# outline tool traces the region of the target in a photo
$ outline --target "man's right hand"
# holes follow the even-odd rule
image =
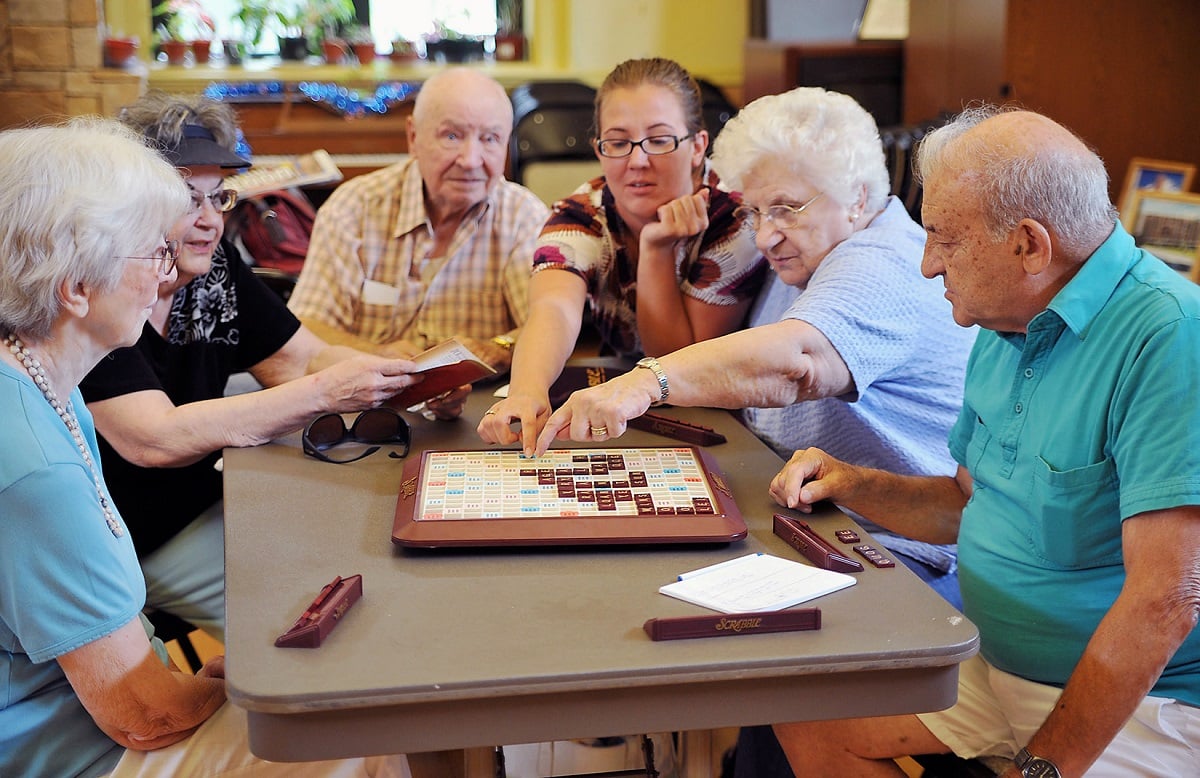
[[[769,487],[769,493],[777,503],[788,508],[810,513],[813,504],[823,500],[833,500],[849,491],[856,468],[831,456],[818,448],[809,448],[802,451],[795,451],[783,468],[773,479]]]

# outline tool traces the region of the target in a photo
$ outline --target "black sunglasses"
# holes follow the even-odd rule
[[[377,452],[382,445],[398,445],[403,447],[402,453],[390,452],[391,458],[401,458],[409,453],[411,431],[408,422],[395,411],[389,408],[381,407],[361,412],[348,430],[340,414],[325,414],[314,419],[305,428],[302,439],[304,453],[325,462],[342,464],[356,461]],[[322,452],[347,440],[364,443],[374,444],[361,453],[349,459],[333,459]]]

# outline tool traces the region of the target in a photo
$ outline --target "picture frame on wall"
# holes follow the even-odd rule
[[[1160,258],[1173,268],[1195,281],[1200,282],[1200,194],[1181,192],[1163,192],[1148,189],[1135,191],[1130,213],[1135,214],[1127,220],[1123,217],[1123,223],[1140,247]]]
[[[1129,223],[1136,219],[1135,205],[1136,193],[1144,191],[1169,192],[1189,192],[1197,167],[1187,163],[1136,157],[1130,161],[1120,201],[1118,205],[1123,224],[1129,229]]]

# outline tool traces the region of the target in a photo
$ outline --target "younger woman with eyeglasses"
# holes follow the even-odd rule
[[[548,391],[575,346],[587,304],[606,353],[629,357],[655,356],[738,329],[765,276],[765,263],[735,210],[739,201],[719,187],[705,157],[709,136],[704,127],[700,87],[684,68],[669,59],[656,58],[625,61],[608,74],[595,99],[596,152],[603,174],[557,204],[542,233],[535,255],[530,291],[530,316],[515,350],[508,398],[494,406],[478,427],[485,441],[506,444],[520,439],[529,452],[550,411]],[[519,436],[508,427],[513,420],[522,423]]]
[[[114,498],[129,525],[146,579],[148,605],[184,618],[223,641],[224,635],[222,483],[216,464],[224,447],[256,445],[299,429],[318,414],[358,411],[376,406],[412,382],[410,361],[372,356],[329,345],[301,325],[278,295],[257,278],[224,233],[224,215],[237,199],[224,183],[226,173],[250,163],[236,152],[236,126],[230,106],[204,97],[151,92],[122,111],[120,119],[163,153],[182,175],[191,200],[167,236],[178,248],[174,273],[166,277],[136,346],[115,351],[90,373],[81,386],[101,437],[103,469]],[[247,370],[266,390],[224,397],[230,375]],[[455,416],[460,408],[449,402],[443,411]]]

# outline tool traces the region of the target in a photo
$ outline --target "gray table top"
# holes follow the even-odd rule
[[[250,712],[252,748],[266,758],[300,759],[544,740],[632,732],[705,728],[781,720],[933,710],[953,703],[957,664],[977,652],[978,630],[901,564],[892,569],[865,568],[856,585],[806,604],[824,612],[821,631],[654,642],[641,629],[646,619],[712,613],[657,592],[679,573],[758,550],[795,560],[803,558],[772,533],[772,514],[779,510],[765,491],[781,460],[725,411],[667,408],[662,413],[723,431],[729,442],[711,447],[751,531],[745,540],[711,547],[407,550],[390,542],[402,462],[379,453],[350,465],[327,464],[302,455],[298,434],[264,446],[224,452],[227,600],[227,682],[230,699]],[[331,578],[362,574],[364,594],[318,649],[275,648],[274,643]],[[462,420],[431,423],[409,413],[415,449],[486,449],[473,430],[493,398],[483,389],[473,395]],[[847,516],[831,508],[804,518],[828,540],[838,528],[857,528]],[[613,447],[677,445],[666,437],[630,430]]]

